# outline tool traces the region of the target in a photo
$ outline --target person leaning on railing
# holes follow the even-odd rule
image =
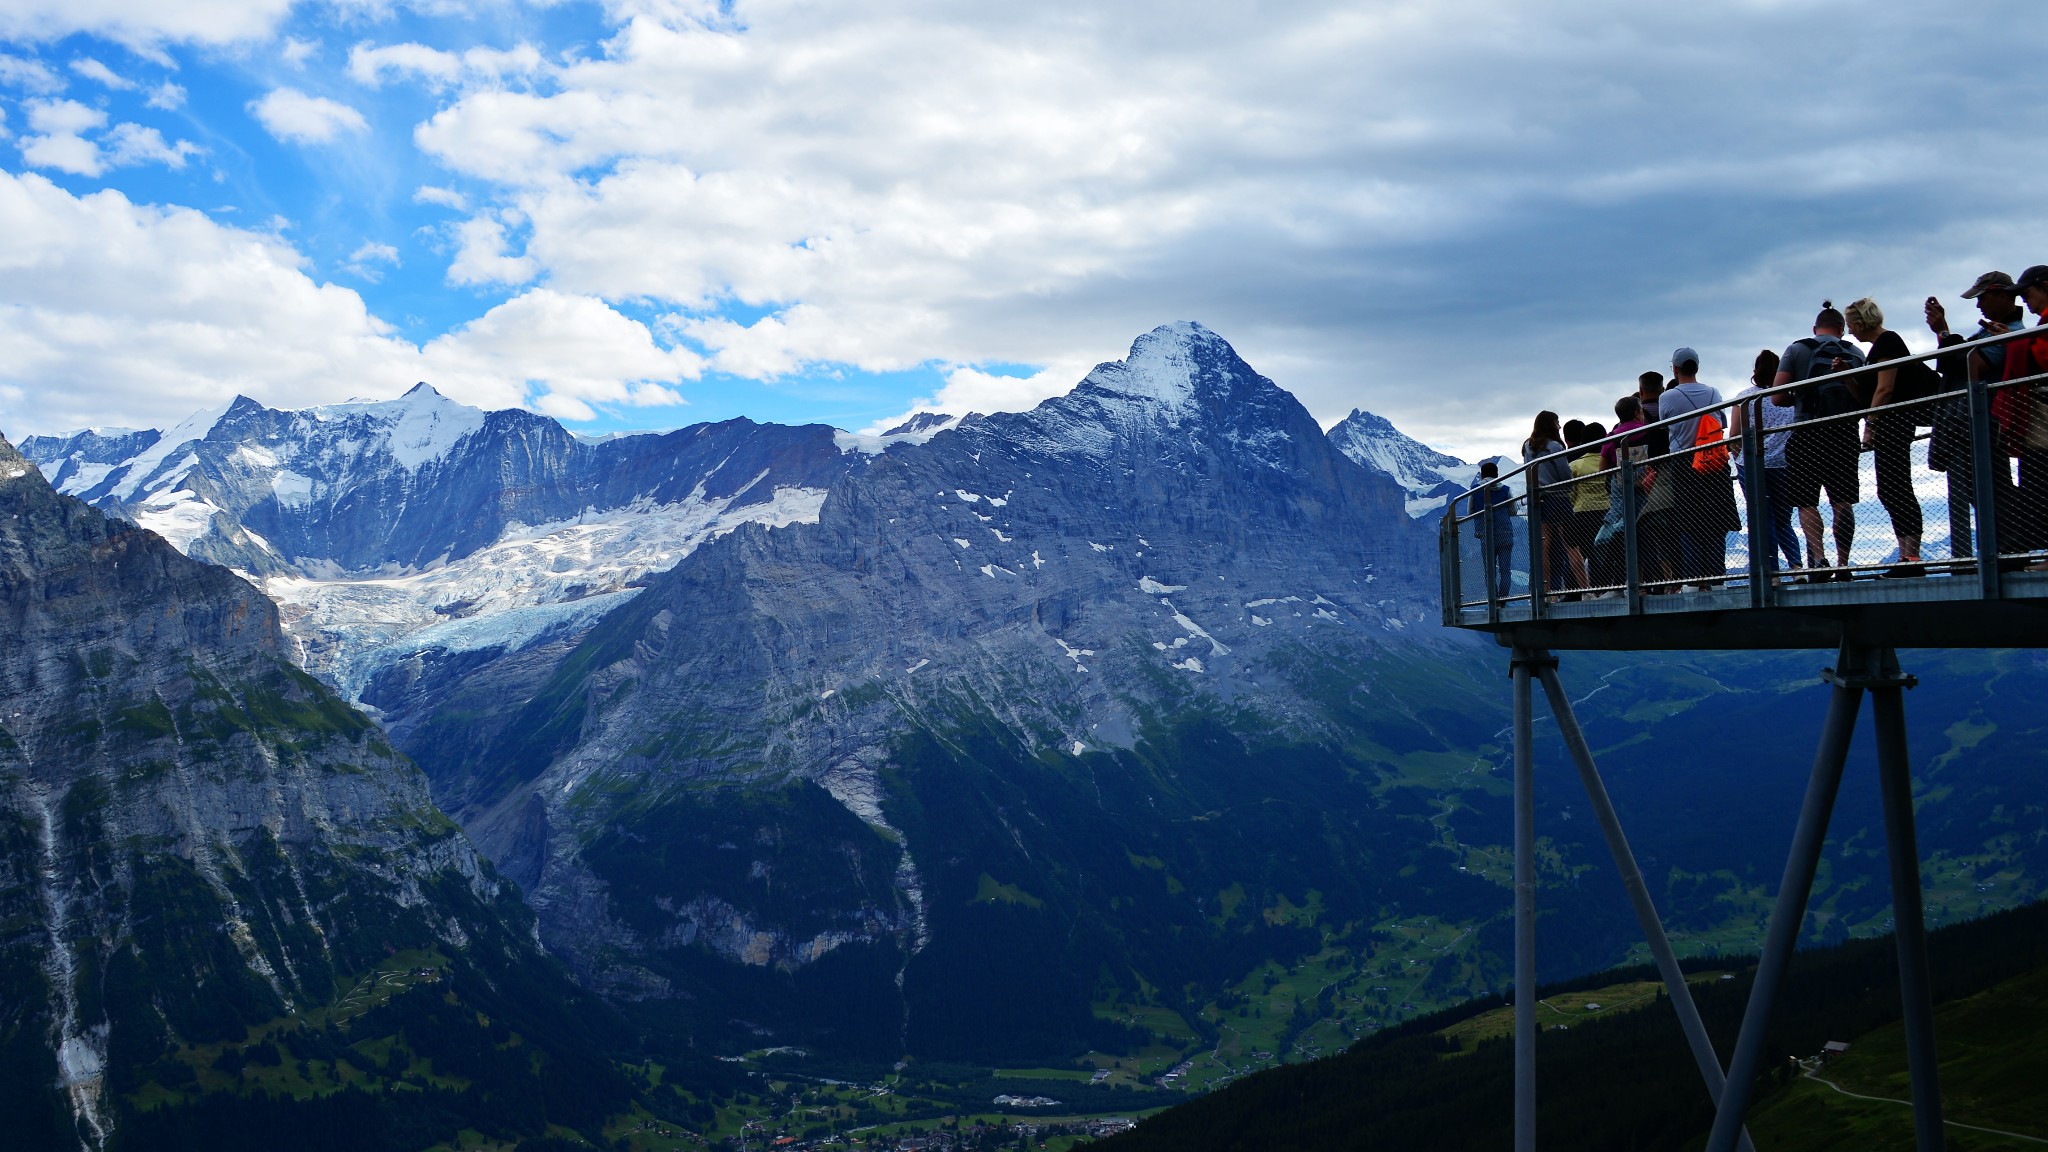
[[[1961,353],[1950,353],[1938,358],[1943,391],[1950,394],[1936,405],[1928,456],[1929,469],[1946,473],[1950,528],[1950,555],[1956,559],[1974,555],[1972,509],[1975,502],[1973,451],[1967,390],[1971,382],[2002,380],[2007,346],[1995,344]],[[1996,269],[1980,275],[1962,297],[1975,302],[1981,316],[1978,329],[1967,337],[1950,331],[1944,308],[1936,297],[1929,296],[1924,307],[1927,324],[1943,348],[2000,334],[2024,325],[2025,316],[2013,278]],[[2002,468],[1996,477],[2001,506],[2011,503],[2010,480]]]

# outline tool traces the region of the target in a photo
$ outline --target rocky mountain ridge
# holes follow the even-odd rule
[[[1261,745],[1338,746],[1343,721],[1302,686],[1320,661],[1366,665],[1412,649],[1432,613],[1429,532],[1406,515],[1404,491],[1339,454],[1300,405],[1201,325],[1174,324],[1140,337],[1126,360],[1100,366],[1072,391],[1029,412],[967,418],[923,443],[892,449],[834,482],[815,524],[743,527],[697,550],[554,660],[418,718],[401,740],[434,777],[438,796],[527,890],[549,944],[613,994],[675,1004],[713,1000],[707,988],[784,979],[797,999],[814,968],[887,1009],[883,1020],[840,1021],[841,1036],[878,1027],[941,1048],[918,1009],[926,957],[968,943],[958,906],[1043,909],[1048,897],[997,867],[957,877],[965,858],[943,849],[901,775],[917,741],[994,742],[998,755],[1061,765],[1061,772],[1126,772],[1179,719],[1208,716]],[[979,832],[1021,818],[1015,810],[947,816]],[[794,871],[811,897],[800,909],[775,893]],[[974,998],[949,969],[930,995]],[[1085,1032],[1064,991],[1059,1023]],[[1047,799],[1020,794],[1007,803],[1042,808]],[[937,735],[966,726],[972,741]]]
[[[249,1029],[327,1005],[348,983],[401,948],[442,954],[499,978],[548,969],[517,896],[430,800],[426,780],[375,727],[287,659],[276,606],[228,570],[185,557],[159,537],[54,492],[33,464],[0,439],[0,674],[0,1010],[0,1075],[9,1131],[27,1147],[102,1147],[131,1096],[152,1080],[189,1085],[194,1072],[176,1057],[194,1046],[241,1041]]]
[[[758,425],[744,419],[586,444],[551,419],[519,410],[485,412],[449,401],[423,383],[399,399],[279,411],[244,398],[189,419],[166,433],[124,431],[27,438],[23,448],[61,491],[157,532],[185,553],[248,573],[280,604],[300,662],[354,695],[379,668],[422,651],[512,650],[584,626],[634,593],[645,574],[666,568],[701,542],[742,522],[785,523],[813,518],[827,483],[866,457],[833,428]]]

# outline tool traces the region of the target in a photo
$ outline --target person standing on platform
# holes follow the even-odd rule
[[[1605,478],[1597,476],[1602,470],[1602,454],[1587,448],[1573,456],[1571,467],[1574,478],[1572,497],[1573,518],[1567,544],[1575,552],[1574,563],[1579,572],[1582,587],[1604,586],[1619,583],[1612,575],[1596,542],[1597,534],[1608,513],[1609,495]],[[1606,429],[1597,422],[1579,426],[1578,437],[1572,446],[1589,445],[1606,437]],[[1568,425],[1568,440],[1572,429]]]
[[[1472,516],[1473,531],[1485,555],[1483,571],[1488,581],[1487,596],[1489,602],[1499,603],[1512,594],[1512,561],[1514,546],[1514,496],[1505,485],[1498,483],[1498,465],[1492,458],[1480,462],[1478,474],[1482,487],[1468,498],[1466,512]]]
[[[1531,540],[1532,570],[1543,572],[1550,593],[1563,592],[1570,584],[1571,574],[1566,551],[1566,531],[1572,514],[1571,473],[1558,415],[1546,409],[1537,414],[1530,437],[1522,446],[1522,461],[1534,465],[1533,471],[1541,499],[1538,510],[1541,523],[1540,542]]]
[[[1738,461],[1743,491],[1748,492],[1751,474],[1760,467],[1762,471],[1764,505],[1761,511],[1769,527],[1763,557],[1766,575],[1778,568],[1777,559],[1781,553],[1787,570],[1800,568],[1801,558],[1797,533],[1792,524],[1793,507],[1786,498],[1788,431],[1795,419],[1792,410],[1757,398],[1776,378],[1780,361],[1778,354],[1767,349],[1760,351],[1754,363],[1750,387],[1738,394],[1737,400],[1745,402],[1732,409],[1729,434]],[[1749,459],[1744,448],[1747,425],[1757,424],[1762,446],[1762,462]]]
[[[1674,494],[1678,551],[1678,577],[1705,588],[1726,578],[1726,534],[1740,527],[1725,462],[1715,467],[1693,451],[1699,443],[1700,429],[1706,420],[1714,420],[1714,438],[1720,437],[1719,419],[1709,412],[1723,401],[1718,390],[1697,380],[1699,357],[1691,347],[1680,347],[1672,353],[1673,383],[1660,395],[1659,417],[1669,419],[1702,412],[1703,416],[1679,420],[1668,427],[1670,452],[1683,454],[1670,461],[1670,470],[1678,486]]]
[[[1992,413],[1999,425],[2007,451],[2019,461],[2013,523],[2009,529],[2001,520],[1998,545],[2000,553],[2048,551],[2048,402],[2048,390],[2037,383],[2004,388],[1993,394]],[[2002,376],[2003,381],[2022,380],[2048,373],[2048,335],[2017,339],[2009,343]],[[2048,264],[2026,268],[2014,284],[2019,297],[2038,318],[2037,327],[2048,325]],[[2048,569],[2048,562],[2038,561],[2028,566],[2032,570]]]
[[[1866,422],[1861,444],[1874,452],[1878,496],[1891,521],[1899,553],[1898,564],[1883,573],[1887,576],[1924,576],[1921,564],[1922,509],[1912,483],[1911,453],[1917,418],[1911,409],[1874,412]],[[1904,360],[1912,354],[1900,334],[1884,327],[1883,312],[1875,301],[1865,296],[1843,310],[1850,336],[1870,346],[1865,362],[1872,365]],[[1922,384],[1931,371],[1918,361],[1876,369],[1865,377],[1871,379],[1869,403],[1873,409],[1926,396],[1930,390]]]
[[[1966,392],[1972,381],[2001,381],[2007,349],[2003,343],[1942,356],[1938,361],[1943,391],[1951,394],[1937,405],[1929,451],[1929,468],[1946,473],[1950,529],[1950,557],[1960,559],[1974,555],[1972,509],[1975,499],[1973,449]],[[2012,276],[1996,270],[1982,274],[1961,296],[1976,303],[1981,318],[1977,329],[1967,337],[1950,331],[1945,310],[1937,298],[1929,297],[1924,307],[1926,322],[1943,348],[2023,327],[2025,317]],[[2008,493],[2011,485],[2009,470],[2000,466],[1994,480],[1995,491]]]
[[[1787,499],[1798,511],[1807,544],[1808,567],[1827,568],[1824,528],[1818,509],[1823,493],[1832,507],[1837,567],[1848,569],[1855,528],[1854,506],[1860,498],[1859,445],[1855,420],[1841,419],[1815,426],[1807,423],[1831,415],[1844,416],[1867,406],[1867,397],[1858,397],[1846,380],[1831,380],[1776,394],[1773,403],[1795,408],[1796,421],[1788,446]],[[1773,387],[1817,379],[1864,365],[1863,353],[1844,339],[1846,325],[1842,313],[1825,301],[1812,326],[1813,336],[1796,341],[1783,352]],[[1847,571],[1831,576],[1816,575],[1811,579],[1848,579]]]
[[[1641,411],[1640,418],[1645,424],[1654,424],[1661,419],[1660,402],[1666,385],[1662,373],[1651,371],[1639,375],[1637,395]],[[1666,429],[1659,427],[1646,434],[1650,457],[1662,456],[1670,451]]]

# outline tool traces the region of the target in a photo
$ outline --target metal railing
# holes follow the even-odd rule
[[[1891,599],[1910,586],[1916,598],[2000,598],[2013,572],[2048,564],[2048,388],[2048,373],[1949,386],[1971,351],[2048,335],[2046,328],[2026,328],[1743,394],[1529,461],[1452,499],[1441,522],[1443,616],[1446,625],[1484,628],[1517,621]],[[1932,394],[1821,416],[1810,401],[1829,383],[1874,389],[1879,374],[1915,364],[1949,365]],[[1571,481],[1540,482],[1541,465],[1578,460]],[[1722,433],[1683,447],[1687,433],[1707,427],[1701,417],[1712,416]],[[1798,410],[1775,401],[1810,400]]]

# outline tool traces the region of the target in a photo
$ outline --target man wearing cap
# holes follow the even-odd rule
[[[1734,511],[1732,490],[1726,469],[1704,473],[1693,467],[1691,457],[1681,457],[1671,465],[1680,482],[1675,494],[1682,578],[1703,587],[1726,576],[1726,533],[1733,529],[1726,523]],[[1671,354],[1672,382],[1659,397],[1658,417],[1666,419],[1711,409],[1723,401],[1717,390],[1698,381],[1699,355],[1691,347],[1680,347]],[[1691,451],[1697,443],[1700,418],[1680,419],[1669,426],[1670,452]]]
[[[1952,557],[1962,558],[1973,554],[1972,506],[1974,502],[1973,461],[1967,397],[1961,394],[1973,380],[1994,381],[2002,379],[2007,346],[2000,344],[1939,357],[1944,392],[1958,393],[1937,405],[1929,451],[1929,468],[1946,472]],[[1932,296],[1925,305],[1926,322],[1943,348],[2005,332],[2023,324],[2025,313],[2018,301],[2016,284],[2011,276],[1996,270],[1981,274],[1961,296],[1976,303],[1981,318],[1977,329],[1967,337],[1950,331],[1944,307]],[[2010,489],[2010,474],[1994,477],[2000,490]]]

